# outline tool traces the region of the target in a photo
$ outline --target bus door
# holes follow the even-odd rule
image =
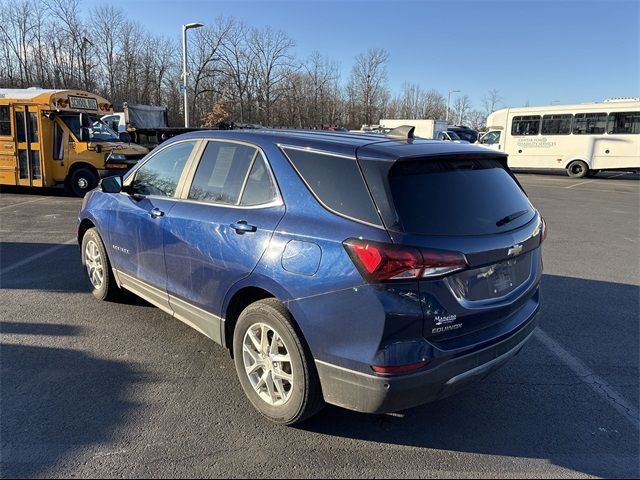
[[[43,186],[43,174],[41,150],[40,117],[36,106],[25,105],[14,105],[14,121],[16,132],[16,149],[18,164],[18,185],[29,186]]]

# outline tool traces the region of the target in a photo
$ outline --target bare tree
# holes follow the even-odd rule
[[[499,94],[499,90],[495,89],[490,89],[487,95],[483,96],[482,101],[483,108],[487,116],[492,113],[497,109],[499,104],[501,103],[503,99]]]
[[[352,112],[351,125],[357,125],[360,121],[370,125],[376,117],[378,121],[385,102],[388,98],[387,77],[387,66],[389,55],[385,49],[374,48],[356,57],[348,87],[348,94]]]
[[[254,76],[258,106],[262,123],[266,125],[271,125],[271,114],[273,103],[277,101],[281,93],[281,86],[294,62],[291,50],[294,46],[294,42],[282,31],[275,31],[268,27],[263,30],[253,29],[250,35],[250,47],[255,57],[255,72]]]
[[[463,125],[468,119],[468,114],[471,108],[471,103],[470,99],[468,95],[464,95],[462,96],[458,96],[454,102],[452,110],[452,114],[450,118],[457,122],[457,125]]]

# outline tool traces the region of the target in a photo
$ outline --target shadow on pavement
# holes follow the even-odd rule
[[[31,346],[2,343],[0,347],[0,359],[2,382],[0,401],[2,408],[2,420],[0,424],[2,465],[0,475],[5,478],[28,477],[45,474],[47,469],[78,448],[107,441],[116,428],[124,424],[138,405],[127,399],[130,388],[135,384],[153,380],[129,363],[100,359],[86,353],[66,348]],[[33,325],[8,322],[2,326],[3,334],[8,327],[13,333],[73,335],[76,327],[65,325]]]
[[[637,477],[639,472],[638,457],[638,431],[533,338],[520,355],[486,379],[451,397],[403,412],[400,416],[359,414],[330,406],[318,416],[303,424],[302,429],[327,435],[388,444],[519,458],[538,458],[577,472],[603,477]],[[614,386],[626,381],[631,390],[638,392],[638,301],[640,290],[638,286],[546,275],[542,283],[543,305],[539,320],[541,327],[548,333],[562,339],[569,350],[597,371],[598,365],[612,363],[627,368],[624,378],[606,378]],[[615,433],[602,433],[598,426],[616,424]],[[603,318],[611,329],[602,329]],[[563,332],[570,337],[573,341],[562,337]],[[593,340],[601,337],[602,345]]]
[[[40,323],[0,321],[0,334],[7,334],[37,335],[44,336],[76,336],[81,334],[83,330],[82,327],[72,325]]]
[[[41,254],[49,249],[56,248],[51,253],[10,271],[5,274],[0,275],[0,288],[11,290],[35,290],[55,292],[80,293],[91,293],[91,286],[81,262],[79,247],[75,244],[29,243],[14,242],[0,242],[0,270],[9,267],[26,258]],[[148,302],[132,294],[125,292],[117,302],[129,305],[144,306],[152,306]]]

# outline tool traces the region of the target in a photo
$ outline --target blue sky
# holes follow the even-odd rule
[[[405,81],[436,89],[445,95],[450,88],[469,95],[475,108],[479,108],[481,99],[490,89],[498,89],[505,106],[537,105],[599,101],[609,97],[640,96],[640,1],[632,1],[421,1],[344,1],[330,0],[248,1],[110,0],[110,4],[122,8],[129,18],[136,19],[150,31],[179,38],[181,24],[193,21],[211,22],[218,16],[233,16],[257,27],[269,26],[286,32],[296,41],[295,54],[302,59],[316,49],[338,61],[342,70],[342,81],[346,83],[355,56],[373,47],[383,47],[391,53],[388,68],[389,85],[395,93]],[[86,9],[104,0],[83,0]]]

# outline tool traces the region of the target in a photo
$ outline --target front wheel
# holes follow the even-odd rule
[[[233,347],[236,369],[243,390],[255,408],[263,415],[275,423],[286,425],[298,423],[316,414],[323,406],[321,390],[313,359],[294,328],[291,316],[282,303],[275,299],[264,299],[249,305],[240,315],[234,333]]]
[[[96,228],[90,228],[83,237],[81,247],[82,259],[82,263],[87,272],[88,278],[92,287],[92,294],[99,300],[113,300],[118,298],[121,292],[115,280],[113,273],[104,245]]]
[[[577,160],[570,163],[567,168],[567,172],[569,177],[576,178],[583,178],[589,174],[589,170],[588,166],[585,162],[580,160]]]
[[[79,168],[73,172],[68,181],[69,188],[74,195],[80,197],[84,197],[85,194],[96,187],[99,182],[99,178],[96,172],[88,168]]]

